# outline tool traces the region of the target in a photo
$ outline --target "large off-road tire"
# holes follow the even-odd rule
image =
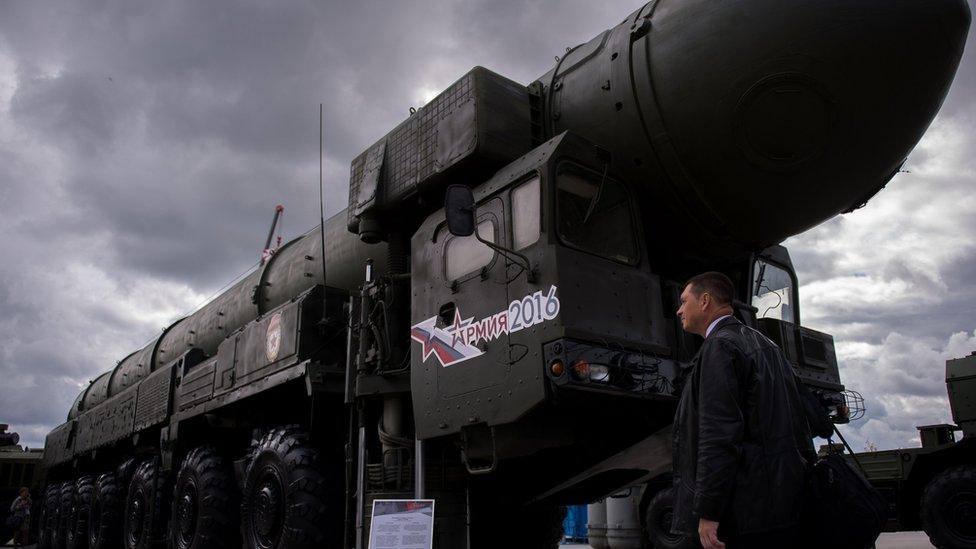
[[[32,539],[36,541],[38,549],[50,549],[50,540],[44,538],[44,527],[46,523],[46,494],[42,492],[38,498],[34,500],[34,509],[32,512],[30,529],[33,537]]]
[[[68,482],[61,483],[58,495],[58,501],[57,524],[53,531],[52,544],[55,549],[66,549],[67,545],[67,534],[70,528],[69,523],[73,503],[75,482]]]
[[[49,484],[44,491],[42,505],[43,513],[39,523],[39,532],[38,549],[54,549],[54,533],[57,527],[60,492],[60,484]]]
[[[141,463],[133,474],[128,488],[124,513],[122,542],[125,549],[149,549],[153,544],[162,537],[162,483],[155,460],[151,459]]]
[[[173,549],[218,549],[240,547],[239,510],[239,498],[231,466],[214,447],[199,447],[190,451],[183,461],[175,483],[172,507],[171,534]]]
[[[287,548],[292,549],[341,547],[343,532],[342,484],[332,481],[338,468],[336,464],[327,464],[309,441],[307,434],[299,428],[286,427],[271,430],[252,448],[245,477],[241,509],[241,522],[245,545],[257,549]]]
[[[28,544],[40,544],[40,536],[45,519],[45,505],[43,493],[39,493],[38,497],[32,499],[31,510],[31,516],[28,531]]]
[[[511,500],[501,494],[484,491],[478,491],[472,494],[471,507],[471,546],[475,549],[493,549],[497,547],[504,547],[512,549],[556,549],[563,537],[564,530],[563,525],[566,515],[566,507],[558,505],[536,504],[526,506]]]
[[[125,499],[127,490],[131,481],[133,475],[138,467],[143,461],[136,457],[130,457],[121,462],[115,472],[115,481],[122,495],[122,499]]]
[[[959,549],[976,547],[976,465],[962,465],[947,470],[934,477],[926,486],[921,501],[921,516],[923,528],[933,545],[940,549]]]
[[[66,549],[87,549],[87,527],[92,496],[94,489],[94,479],[90,476],[82,476],[75,484],[74,495],[67,522],[67,528],[65,536]]]
[[[645,530],[648,540],[654,549],[693,549],[699,547],[697,540],[671,530],[674,503],[673,498],[673,489],[669,488],[660,491],[652,498],[647,507],[645,514]]]
[[[95,483],[94,491],[90,507],[87,536],[89,549],[118,549],[121,545],[122,519],[122,500],[115,474],[110,472],[100,475]]]

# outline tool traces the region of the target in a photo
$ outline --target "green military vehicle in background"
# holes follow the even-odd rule
[[[946,424],[918,426],[922,447],[859,453],[855,456],[873,485],[887,497],[891,511],[886,529],[890,531],[909,531],[923,529],[935,546],[941,549],[976,548],[976,351],[967,357],[948,360],[946,364],[946,384],[954,425]],[[956,440],[956,433],[962,433],[961,439]]]
[[[13,531],[7,524],[11,504],[18,495],[20,487],[29,487],[34,503],[34,512],[39,511],[41,507],[39,494],[44,482],[44,470],[42,465],[43,455],[43,449],[27,448],[19,444],[19,435],[15,432],[7,432],[9,425],[0,423],[0,545],[13,537]],[[37,520],[31,523],[32,540],[37,530]]]

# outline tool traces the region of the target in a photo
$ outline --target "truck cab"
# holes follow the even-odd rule
[[[564,133],[546,142],[473,188],[475,234],[459,237],[450,233],[444,209],[429,216],[412,237],[411,384],[417,435],[426,439],[460,434],[466,462],[472,470],[496,468],[500,459],[523,461],[526,474],[518,484],[525,490],[546,491],[569,469],[597,461],[670,424],[674,401],[673,386],[680,365],[671,352],[660,277],[652,272],[633,189],[613,171],[610,154],[574,134]],[[610,488],[595,482],[586,493],[596,495]],[[550,459],[572,445],[572,456]],[[608,484],[620,484],[620,474]]]
[[[450,195],[445,208],[430,215],[411,238],[411,387],[416,433],[420,439],[459,436],[464,460],[470,472],[493,471],[502,463],[524,471],[513,486],[528,498],[569,503],[596,499],[630,484],[664,479],[670,470],[669,440],[679,378],[701,342],[681,330],[675,311],[684,280],[658,275],[642,216],[639,187],[617,172],[610,153],[568,131],[548,141],[478,185],[461,182],[471,193],[471,235],[452,234],[449,225]],[[785,247],[777,246],[720,267],[739,283],[738,295],[749,295],[749,303],[737,302],[737,316],[779,343],[802,379],[819,391],[841,421],[844,403],[831,336],[800,326],[796,276]]]

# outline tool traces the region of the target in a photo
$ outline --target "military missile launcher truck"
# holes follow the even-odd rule
[[[943,424],[918,426],[921,447],[858,453],[855,457],[871,482],[889,500],[890,512],[886,529],[892,531],[924,530],[934,546],[943,549],[963,548],[976,546],[976,351],[966,357],[946,361],[946,383],[953,424]],[[957,441],[956,433],[963,435]]]
[[[674,318],[682,281],[701,270],[722,269],[739,287],[736,315],[782,344],[839,422],[843,420],[843,396],[831,336],[800,326],[796,278],[782,240],[842,212],[860,207],[894,175],[941,105],[959,61],[971,16],[964,0],[754,0],[716,4],[708,0],[655,0],[588,42],[567,50],[540,79],[525,85],[477,67],[352,160],[347,210],[284,246],[262,267],[91,382],[47,439],[44,547],[145,547],[164,542],[176,547],[366,547],[373,499],[428,498],[436,500],[435,547],[551,547],[560,536],[560,504],[589,501],[668,470],[675,378],[699,345]],[[452,210],[478,230],[468,237],[452,234],[446,225],[445,190],[468,187],[473,205]]]

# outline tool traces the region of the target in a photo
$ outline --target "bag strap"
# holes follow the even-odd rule
[[[836,424],[832,425],[834,431],[840,439],[845,447],[849,452],[853,460],[864,477],[867,478],[867,474],[865,470],[860,462],[857,458],[856,455],[846,440],[840,432]],[[828,446],[831,450],[829,451],[833,452],[833,447],[832,443],[828,438]]]

